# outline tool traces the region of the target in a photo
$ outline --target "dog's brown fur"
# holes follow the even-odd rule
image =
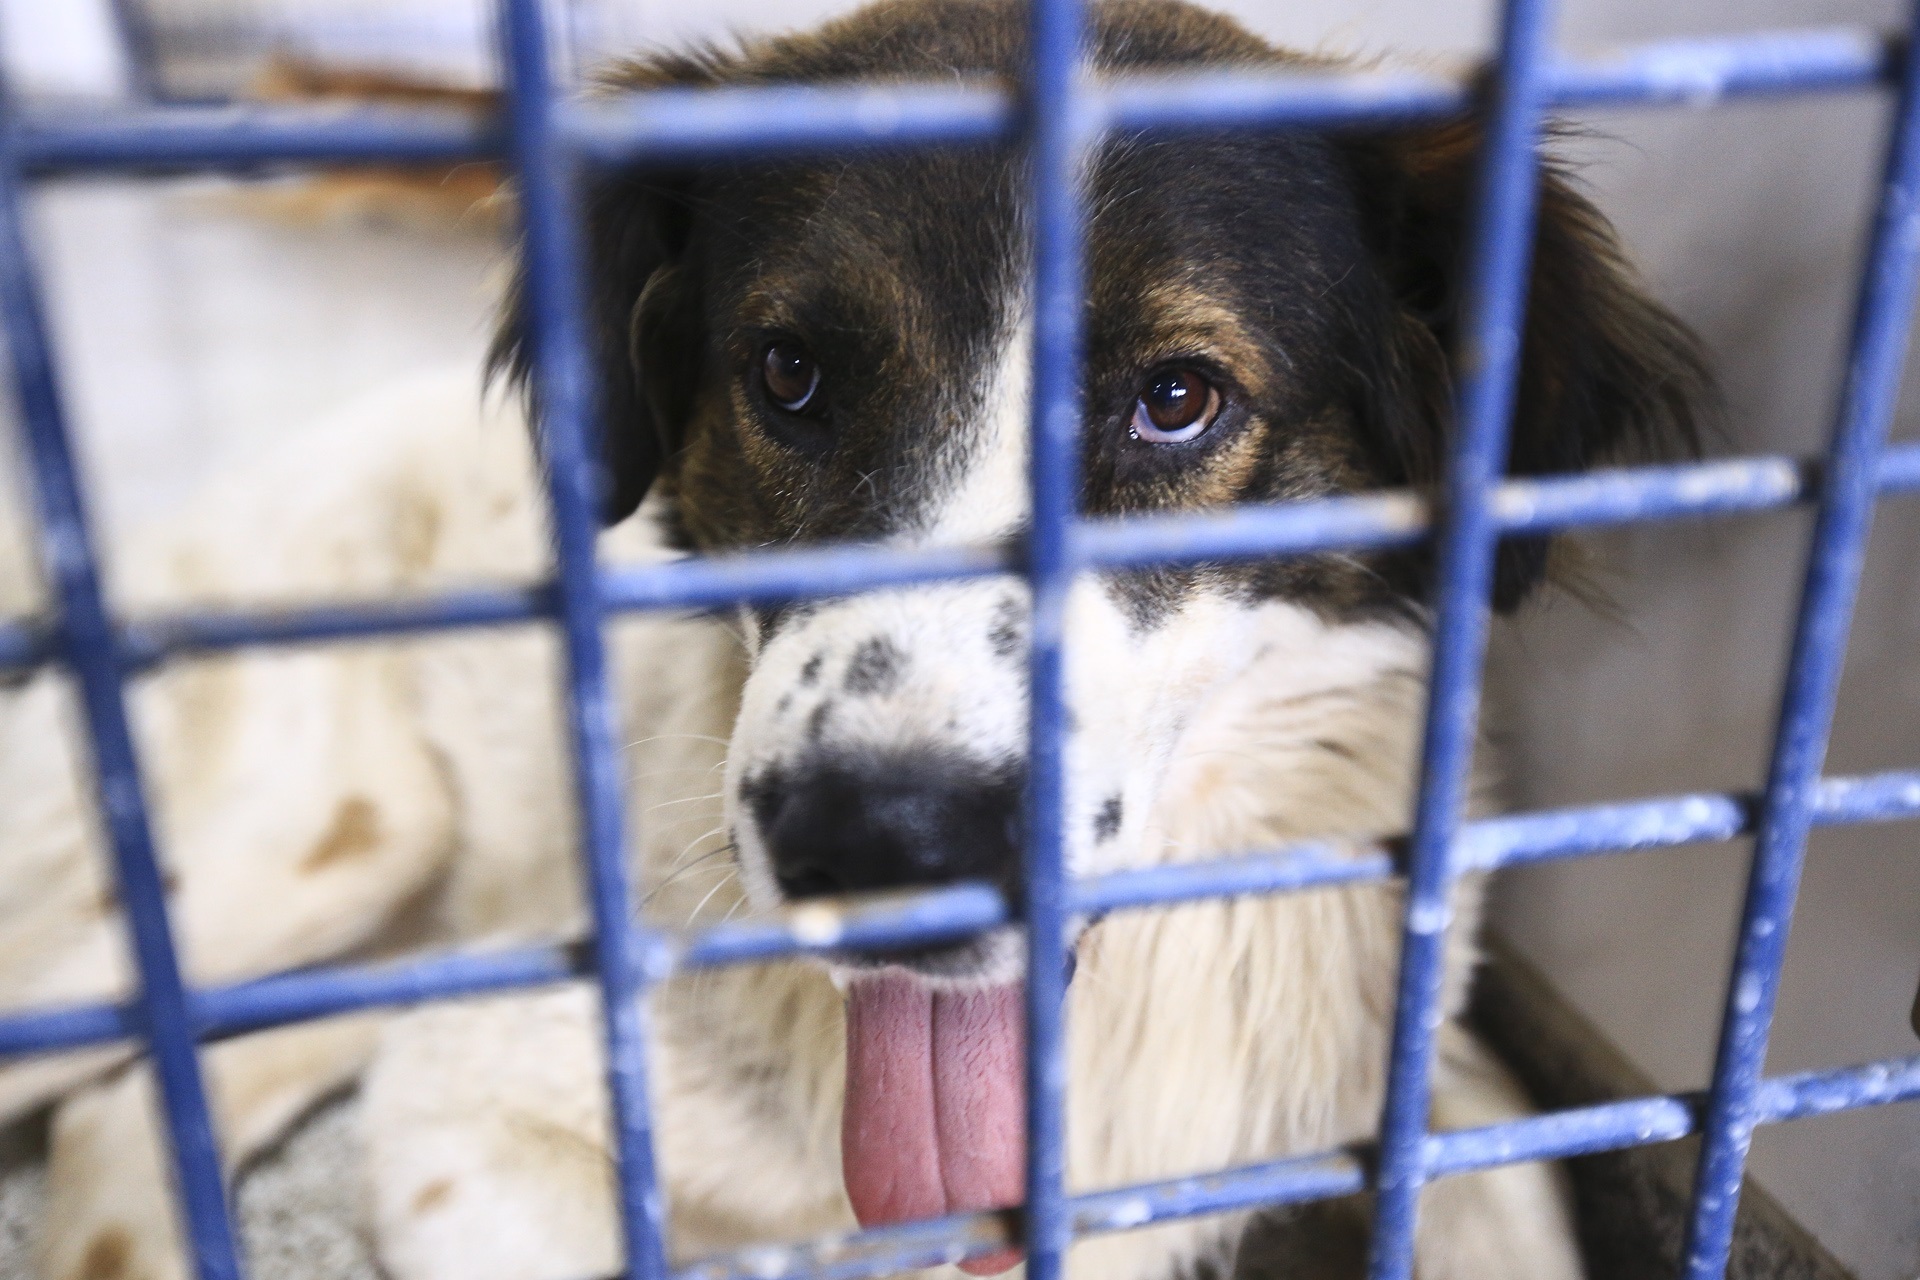
[[[248,212],[295,224],[357,223],[500,235],[510,227],[509,203],[502,198],[502,172],[497,163],[471,162],[454,165],[394,165],[320,171],[275,184],[243,189],[232,196]],[[501,96],[495,91],[445,84],[390,70],[325,64],[283,53],[271,57],[244,89],[246,99],[281,107],[304,106],[394,108],[454,113],[480,119],[498,113]]]

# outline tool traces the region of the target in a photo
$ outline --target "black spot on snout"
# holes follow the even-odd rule
[[[816,652],[801,668],[798,675],[799,683],[805,686],[810,686],[817,680],[824,660],[822,655]]]
[[[822,702],[809,715],[806,728],[806,738],[811,743],[818,743],[824,735],[825,726],[831,710],[831,702]]]
[[[843,686],[847,693],[853,695],[885,694],[897,685],[906,656],[897,646],[884,637],[873,637],[862,643],[855,652],[846,671]]]
[[[1123,801],[1119,795],[1114,795],[1104,801],[1094,817],[1092,830],[1096,841],[1104,842],[1113,838],[1119,831],[1123,818]]]

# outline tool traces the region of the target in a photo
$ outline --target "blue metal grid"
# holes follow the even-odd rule
[[[105,115],[36,115],[0,102],[0,320],[12,357],[54,616],[0,624],[0,671],[59,662],[76,680],[140,980],[135,1001],[22,1013],[0,1019],[0,1056],[141,1039],[156,1063],[193,1261],[202,1280],[241,1276],[197,1050],[199,1043],[333,1013],[592,977],[602,985],[627,1258],[641,1278],[861,1277],[989,1252],[1018,1237],[1035,1280],[1056,1280],[1073,1238],[1164,1220],[1376,1190],[1372,1280],[1408,1278],[1419,1192],[1425,1181],[1498,1165],[1703,1136],[1685,1263],[1687,1280],[1724,1275],[1745,1157],[1756,1126],[1920,1097],[1920,1056],[1767,1079],[1761,1071],[1805,842],[1811,826],[1920,817],[1920,769],[1844,779],[1820,776],[1863,555],[1877,499],[1920,489],[1920,445],[1887,445],[1911,314],[1920,237],[1920,42],[1842,29],[1651,44],[1601,61],[1566,61],[1551,51],[1551,0],[1507,0],[1497,55],[1480,80],[1397,74],[1179,73],[1094,83],[1079,74],[1080,0],[1032,0],[1032,67],[1020,92],[948,85],[664,91],[587,106],[555,92],[539,0],[500,0],[498,24],[509,102],[501,120],[371,111],[349,116],[148,105]],[[541,586],[342,607],[115,619],[107,612],[22,212],[23,185],[48,174],[505,158],[520,181],[557,574]],[[906,551],[834,545],[611,571],[596,565],[576,180],[588,163],[986,141],[1021,143],[1031,151],[1037,229],[1032,531],[1021,544]],[[1478,110],[1489,127],[1470,264],[1459,438],[1440,494],[1391,492],[1186,517],[1081,520],[1073,509],[1082,249],[1077,162],[1107,131],[1401,122]],[[592,943],[320,969],[200,990],[182,983],[126,711],[126,683],[169,655],[531,622],[559,627],[565,640],[573,753],[594,926]],[[1031,842],[1019,901],[968,884],[849,912],[832,944],[766,920],[669,935],[634,923],[602,632],[609,613],[828,596],[893,585],[1019,573],[1033,584]],[[1891,84],[1899,95],[1836,425],[1822,458],[1761,457],[1523,480],[1501,476],[1530,250],[1536,143],[1548,109],[1593,106],[1703,106],[1749,96],[1873,91]],[[1432,538],[1439,551],[1434,667],[1415,826],[1408,840],[1358,860],[1312,843],[1199,864],[1069,879],[1060,854],[1062,598],[1077,572],[1405,545]],[[1029,1201],[1017,1227],[1002,1214],[968,1214],[668,1268],[646,1080],[646,989],[675,972],[858,946],[915,945],[962,938],[1014,920],[1029,934]],[[1158,1184],[1069,1196],[1064,1185],[1063,951],[1069,914],[1393,879],[1409,884],[1387,1097],[1377,1149],[1313,1154]],[[1493,550],[1503,535],[1770,510],[1802,503],[1818,511],[1770,768],[1760,794],[1707,793],[1463,822],[1461,793],[1477,715]],[[1706,1092],[1625,1100],[1443,1135],[1428,1132],[1427,1095],[1450,887],[1461,873],[1742,836],[1756,842],[1713,1078]]]

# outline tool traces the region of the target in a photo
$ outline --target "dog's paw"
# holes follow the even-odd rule
[[[48,1208],[41,1253],[42,1280],[188,1280],[151,1071],[138,1067],[70,1095],[55,1111],[49,1141]],[[363,1066],[377,1033],[380,1015],[359,1015],[261,1033],[218,1045],[205,1055],[215,1118],[229,1172],[273,1142],[317,1102],[353,1078]]]
[[[362,1097],[377,1246],[382,1266],[396,1280],[566,1280],[618,1271],[620,1262],[599,1043],[591,991],[578,987],[555,992],[428,1009],[396,1021],[385,1035]]]
[[[137,1235],[118,1222],[103,1225],[86,1239],[76,1268],[50,1273],[50,1280],[160,1280],[183,1274],[177,1258],[177,1241],[174,1246],[175,1254],[164,1256],[141,1251]]]
[[[41,1248],[41,1274],[44,1280],[187,1280],[187,1270],[159,1138],[153,1119],[157,1103],[148,1072],[135,1070],[71,1095],[55,1112],[50,1139],[47,1214]]]

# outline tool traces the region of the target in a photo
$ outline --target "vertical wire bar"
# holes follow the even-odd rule
[[[1067,605],[1073,577],[1069,540],[1077,507],[1080,436],[1079,369],[1083,303],[1081,167],[1088,136],[1077,91],[1084,19],[1081,0],[1032,0],[1027,111],[1035,235],[1034,331],[1031,472],[1032,527],[1028,544],[1031,620],[1028,823],[1023,905],[1028,939],[1027,1012],[1027,1159],[1025,1234],[1027,1280],[1060,1280],[1071,1243],[1072,1223],[1066,1190],[1066,1092],[1069,1067],[1066,1031],[1065,722],[1064,651]]]
[[[191,1264],[201,1280],[237,1280],[242,1275],[185,987],[171,929],[141,771],[128,717],[124,681],[128,669],[108,613],[58,382],[43,300],[29,255],[18,166],[9,127],[0,164],[0,325],[4,325],[38,512],[43,565],[58,602],[60,647],[78,685],[97,791],[139,978],[137,1006],[164,1110]],[[0,91],[0,120],[11,116]]]
[[[557,562],[556,585],[566,658],[567,708],[592,918],[594,963],[600,990],[627,1274],[647,1280],[665,1277],[664,1210],[655,1168],[647,1056],[646,960],[650,940],[633,912],[627,865],[621,774],[595,567],[599,473],[591,447],[594,408],[580,285],[583,271],[576,162],[563,149],[553,122],[555,104],[541,0],[501,0],[499,15],[511,154],[519,182],[535,392]]]
[[[111,12],[127,73],[128,89],[136,100],[147,103],[159,102],[165,98],[164,84],[160,69],[157,41],[151,16],[146,7],[148,0],[111,0]]]
[[[1433,1039],[1439,1024],[1454,876],[1452,850],[1473,757],[1498,534],[1491,506],[1491,492],[1504,474],[1519,359],[1540,175],[1536,151],[1547,90],[1546,48],[1551,26],[1551,0],[1507,0],[1479,173],[1456,363],[1460,379],[1457,434],[1443,491],[1436,586],[1437,619],[1405,914],[1380,1148],[1375,1227],[1369,1263],[1369,1280],[1404,1280],[1412,1274],[1419,1193],[1423,1183]]]
[[[1855,314],[1847,373],[1831,439],[1773,750],[1756,828],[1755,845],[1703,1129],[1684,1270],[1687,1280],[1719,1280],[1729,1258],[1744,1166],[1755,1126],[1755,1109],[1820,771],[1824,763],[1852,617],[1874,511],[1879,460],[1895,412],[1914,302],[1920,233],[1920,46],[1909,41],[1886,161],[1884,180]],[[1920,38],[1920,3],[1910,8],[1910,34]]]

